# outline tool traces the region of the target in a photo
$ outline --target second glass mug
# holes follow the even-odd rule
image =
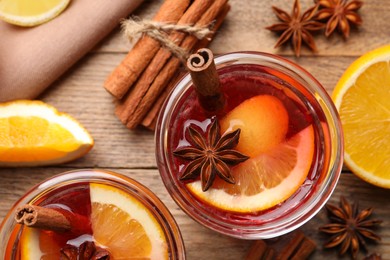
[[[184,243],[179,228],[169,210],[153,192],[135,180],[118,173],[105,170],[91,169],[81,169],[62,173],[47,179],[33,187],[14,204],[0,225],[0,259],[23,259],[27,257],[42,257],[33,254],[41,253],[41,241],[46,251],[44,258],[58,258],[60,251],[59,244],[52,248],[54,242],[47,241],[47,237],[55,238],[66,236],[62,233],[56,235],[52,232],[45,232],[44,236],[34,236],[36,229],[28,228],[16,223],[14,218],[16,209],[22,207],[26,204],[48,207],[64,204],[60,207],[70,207],[78,214],[92,217],[91,211],[90,184],[100,190],[104,189],[100,196],[114,212],[119,212],[111,204],[113,199],[127,210],[132,209],[133,218],[136,214],[140,220],[142,216],[149,215],[155,222],[148,220],[149,229],[153,230],[154,225],[161,229],[161,236],[165,242],[161,244],[161,238],[150,238],[150,244],[159,245],[155,251],[152,246],[150,255],[152,259],[185,259],[185,252]],[[94,241],[89,231],[80,235],[72,235],[71,240],[60,242],[72,245],[87,241]],[[87,222],[72,223],[78,226],[80,224],[86,231],[91,220]],[[128,204],[128,198],[136,202],[143,207]],[[120,194],[114,197],[109,194]],[[162,258],[161,253],[167,257]],[[118,242],[123,244],[123,239]],[[124,252],[128,256],[129,252]],[[121,214],[122,217],[127,214]]]
[[[297,64],[275,55],[257,52],[238,52],[219,56],[215,60],[222,87],[222,92],[231,91],[234,87],[248,90],[257,89],[252,93],[264,92],[266,88],[274,89],[265,94],[277,96],[279,92],[301,106],[310,115],[315,133],[315,151],[312,164],[306,179],[299,189],[288,199],[271,208],[254,212],[237,212],[216,207],[188,188],[187,183],[179,180],[179,172],[184,166],[179,163],[172,153],[185,138],[185,130],[190,124],[195,124],[206,133],[208,119],[206,113],[200,113],[190,75],[186,75],[175,87],[166,101],[160,113],[156,129],[156,157],[161,177],[168,191],[177,204],[191,217],[201,224],[213,230],[233,237],[245,239],[264,239],[280,236],[298,228],[311,219],[324,205],[331,195],[338,181],[341,172],[343,160],[343,138],[341,124],[336,110],[327,92],[315,78]],[[234,98],[241,95],[240,91],[224,94],[229,96],[226,102],[234,102]],[[292,112],[288,111],[290,115],[290,126]],[[217,115],[212,115],[220,120]]]

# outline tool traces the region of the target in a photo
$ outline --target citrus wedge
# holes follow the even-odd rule
[[[230,184],[217,179],[208,191],[203,192],[201,186],[201,182],[197,181],[186,184],[189,190],[197,197],[206,203],[221,209],[230,211],[246,213],[268,209],[284,201],[297,191],[306,178],[312,163],[314,151],[314,132],[312,126],[308,126],[287,141],[283,142],[267,151],[238,165],[231,170],[236,183]]]
[[[333,93],[333,99],[339,112],[343,128],[345,141],[345,153],[344,160],[349,169],[359,177],[368,182],[375,185],[386,188],[390,188],[390,45],[369,52],[353,62],[340,79]]]
[[[21,252],[20,256],[21,260],[46,259],[52,259],[56,258],[59,259],[60,255],[60,248],[50,237],[50,233],[44,232],[40,232],[40,230],[32,228],[24,228],[20,237]],[[41,241],[45,241],[46,248],[40,249]],[[50,249],[46,251],[47,245]]]
[[[67,7],[71,0],[33,0],[35,1],[27,0],[0,0],[0,18],[9,23],[22,26],[33,26],[41,24],[48,21],[52,19],[58,15]]]
[[[288,114],[282,102],[276,97],[269,95],[258,95],[246,100],[229,112],[221,121],[221,132],[230,132],[239,128],[241,129],[240,140],[236,148],[237,150],[250,157],[254,157],[261,153],[282,142],[285,138],[288,128],[288,123],[289,121]]]
[[[0,104],[0,166],[33,166],[57,164],[67,162],[78,158],[84,155],[93,147],[94,141],[88,132],[74,119],[68,115],[63,113],[59,113],[56,109],[40,101],[24,101],[16,101]]]
[[[114,259],[168,259],[167,244],[164,234],[158,222],[148,209],[136,199],[128,194],[122,191],[103,184],[96,184],[94,183],[90,185],[91,189],[91,194],[92,212],[91,219],[94,239],[103,247],[107,248]]]

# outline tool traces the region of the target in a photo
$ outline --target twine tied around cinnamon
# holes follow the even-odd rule
[[[132,42],[136,36],[143,33],[156,40],[165,48],[167,49],[174,55],[180,59],[185,62],[190,54],[184,49],[177,45],[176,43],[169,39],[169,32],[173,31],[177,31],[187,33],[194,36],[199,39],[203,39],[213,32],[207,27],[199,27],[188,25],[183,25],[166,23],[158,22],[150,20],[140,20],[136,18],[131,18],[125,20],[121,22],[122,29],[125,36]]]

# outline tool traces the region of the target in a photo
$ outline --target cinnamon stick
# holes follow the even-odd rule
[[[134,86],[126,97],[125,105],[126,109],[120,110],[120,104],[116,114],[121,118],[128,118],[134,111],[136,109],[137,101],[141,99],[145,94],[148,90],[153,81],[161,70],[166,62],[172,55],[172,53],[164,48],[161,47],[151,61]],[[212,0],[197,0],[190,6],[177,23],[179,25],[191,25],[198,21],[202,15],[212,3]],[[169,39],[174,42],[179,46],[185,37],[186,33],[175,31],[170,34]],[[127,104],[136,104],[130,106],[126,105]]]
[[[302,231],[298,230],[291,233],[282,236],[277,238],[266,240],[259,240],[254,242],[247,254],[246,260],[264,260],[268,259],[283,260],[300,260],[307,259],[310,255],[315,249],[316,245],[314,241],[304,235]]]
[[[270,249],[264,241],[265,240],[258,240],[254,242],[249,251],[245,259],[248,260],[272,260],[274,255],[273,249]]]
[[[107,79],[104,84],[105,89],[115,97],[121,99],[126,94],[128,90],[137,79],[142,72],[159,49],[160,45],[157,41],[147,36],[143,36],[139,40],[121,63],[114,70]],[[162,22],[175,23],[178,21],[190,4],[190,0],[166,0],[160,8],[153,20]]]
[[[54,209],[37,206],[29,205],[25,205],[24,207],[18,208],[16,212],[15,219],[17,223],[26,225],[27,226],[46,230],[50,230],[58,232],[62,232],[71,231],[72,227],[70,222],[66,216],[60,212]]]
[[[180,60],[175,57],[171,57],[164,66],[162,70],[158,74],[144,96],[140,100],[136,100],[135,104],[130,101],[126,100],[117,105],[116,110],[116,114],[127,127],[131,129],[135,128],[142,120],[151,107],[158,96],[166,86],[180,65]],[[228,6],[227,1],[229,0],[216,0],[202,16],[196,24],[195,26],[202,27],[209,24],[221,13],[225,14],[230,7]],[[190,35],[185,37],[180,47],[188,51],[189,51],[200,41],[194,36]],[[127,112],[122,112],[128,109],[131,110]]]
[[[224,97],[221,91],[218,73],[214,61],[214,56],[212,52],[208,48],[204,48],[199,50],[194,54],[189,57],[187,61],[187,67],[190,73],[192,80],[193,84],[198,95],[198,99],[201,105],[205,110],[210,111],[215,111],[222,108],[224,105]]]
[[[153,103],[151,107],[142,121],[141,124],[151,130],[154,130],[157,122],[157,118],[161,108],[165,100],[171,91],[175,86],[180,79],[184,76],[185,73],[184,70],[178,73],[178,75],[174,76],[170,81],[164,90]],[[210,43],[223,22],[230,9],[230,5],[225,5],[222,11],[218,15],[214,23],[212,28],[213,34],[209,37],[207,37],[198,42],[194,48],[195,49],[199,49],[207,47]]]
[[[153,104],[153,105],[143,119],[141,123],[143,126],[151,130],[154,130],[157,119],[157,117],[164,102],[166,98],[169,94],[171,90],[175,87],[178,81],[185,75],[185,71],[183,70],[177,73],[170,81],[166,87]]]
[[[304,234],[300,229],[295,231],[278,238],[269,240],[267,241],[267,245],[275,251],[276,253],[275,259],[279,260],[292,259],[307,259],[311,253],[315,250],[316,246],[314,242],[310,239],[304,235]]]
[[[299,260],[308,258],[311,253],[315,250],[316,246],[315,242],[312,240],[306,237],[305,238],[299,246],[295,251],[295,253],[291,258],[291,260]]]

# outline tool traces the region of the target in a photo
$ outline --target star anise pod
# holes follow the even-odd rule
[[[188,126],[189,140],[192,146],[180,147],[173,152],[174,155],[183,159],[191,161],[185,167],[180,177],[180,180],[196,179],[200,175],[201,182],[203,191],[207,191],[214,181],[216,176],[217,176],[229,183],[235,184],[229,165],[232,166],[247,160],[249,157],[233,149],[238,143],[240,133],[240,129],[224,134],[221,138],[220,127],[216,118],[213,118],[211,125],[207,128],[207,133],[203,134],[194,127]]]
[[[94,242],[90,241],[85,241],[78,247],[71,245],[67,245],[60,249],[60,259],[63,260],[109,260],[110,256],[109,252],[105,249],[96,246]]]
[[[326,208],[328,212],[328,217],[334,223],[327,224],[319,228],[320,231],[333,235],[328,242],[324,244],[324,248],[331,248],[340,245],[340,255],[345,254],[349,248],[351,255],[355,260],[361,247],[366,251],[367,251],[365,239],[376,241],[380,241],[382,239],[371,230],[383,221],[375,219],[369,219],[373,211],[373,208],[367,208],[359,212],[357,202],[351,205],[344,197],[340,197],[340,208],[331,204],[327,204]]]
[[[294,51],[296,56],[299,58],[302,41],[312,50],[315,51],[317,50],[313,37],[310,32],[315,31],[321,30],[324,26],[324,24],[319,22],[312,19],[316,13],[318,9],[318,5],[313,6],[307,10],[301,16],[300,4],[298,0],[295,1],[291,15],[275,6],[272,7],[275,14],[282,22],[266,27],[266,29],[277,32],[282,32],[282,33],[275,46],[276,48],[282,45],[291,39]]]
[[[338,27],[338,29],[343,35],[345,39],[349,37],[350,31],[350,23],[358,26],[362,24],[362,20],[360,16],[355,12],[360,9],[364,2],[357,0],[348,1],[350,0],[316,0],[320,7],[322,7],[316,15],[314,19],[321,20],[326,20],[327,22],[325,32],[325,34],[327,37],[331,35],[334,30]]]

